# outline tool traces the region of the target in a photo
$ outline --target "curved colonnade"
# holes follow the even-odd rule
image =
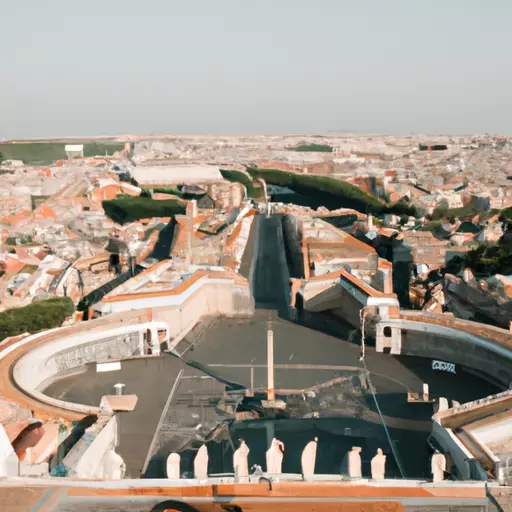
[[[34,415],[41,419],[61,418],[70,421],[80,420],[88,415],[101,413],[101,408],[67,402],[50,397],[41,392],[58,377],[80,371],[87,363],[101,363],[135,357],[160,354],[160,345],[171,350],[194,326],[200,318],[210,315],[245,316],[252,312],[248,283],[234,282],[226,278],[223,282],[205,282],[181,303],[170,307],[157,307],[118,312],[92,320],[31,335],[7,340],[0,347],[0,393],[7,399],[33,411]],[[240,309],[240,294],[246,296],[248,307]]]

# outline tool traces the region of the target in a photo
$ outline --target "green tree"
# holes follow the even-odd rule
[[[290,148],[290,150],[300,152],[323,152],[332,153],[333,151],[333,147],[329,145],[321,144],[304,144],[298,146],[294,148]]]
[[[2,152],[0,152],[0,163],[4,160],[4,156]]]
[[[15,336],[26,332],[33,333],[43,330],[57,327],[61,325],[65,319],[73,314],[74,310],[74,305],[71,299],[67,297],[59,297],[38,301],[22,308],[14,308],[0,313],[0,340],[10,336]]]
[[[106,215],[119,224],[123,224],[126,222],[131,222],[142,218],[165,217],[171,217],[177,214],[185,214],[186,203],[178,200],[166,200],[160,201],[142,197],[132,197],[103,201],[102,205],[105,211]]]
[[[500,220],[504,222],[511,221],[512,219],[512,207],[510,207],[502,210],[500,214]]]

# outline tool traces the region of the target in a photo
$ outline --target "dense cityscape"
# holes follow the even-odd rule
[[[293,505],[295,510],[331,510],[332,500],[346,502],[347,510],[512,510],[512,138],[504,136],[390,136],[328,133],[323,135],[226,136],[130,136],[0,142],[0,477],[0,493],[12,493],[19,510],[38,510],[51,489],[52,510],[112,510],[151,510],[168,498],[167,510],[261,510]]]

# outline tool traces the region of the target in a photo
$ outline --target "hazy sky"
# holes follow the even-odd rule
[[[333,130],[393,133],[427,132],[457,133],[512,132],[512,1],[506,0],[117,0],[6,0],[3,5],[0,33],[0,138],[70,136],[135,133],[321,133]]]

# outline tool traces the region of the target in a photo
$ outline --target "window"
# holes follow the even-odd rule
[[[384,336],[391,339],[392,333],[391,327],[387,326],[385,328],[384,326],[383,332]]]

